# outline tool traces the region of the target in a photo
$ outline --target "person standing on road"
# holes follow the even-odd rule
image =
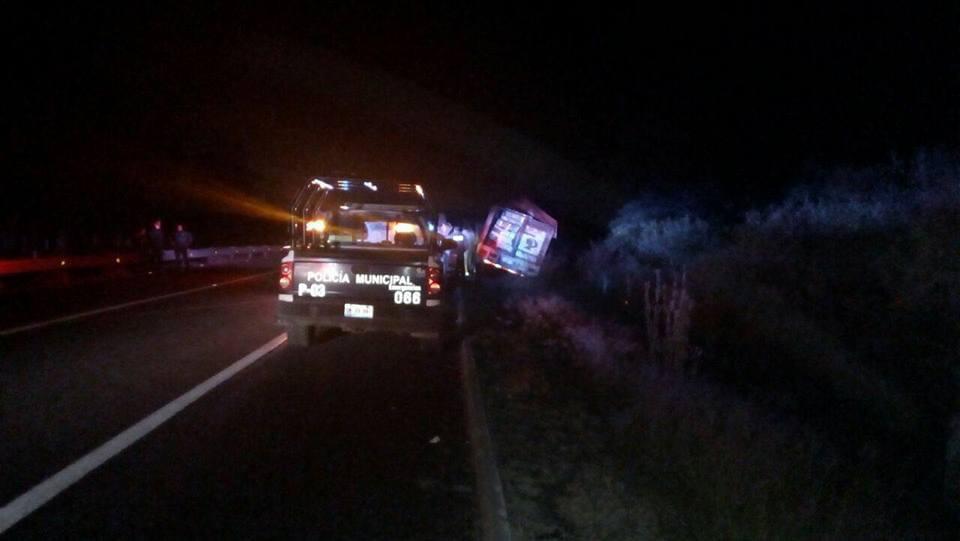
[[[189,249],[193,241],[193,237],[191,233],[185,229],[182,224],[177,224],[173,241],[175,254],[178,268],[189,269]]]
[[[148,231],[147,235],[150,245],[150,260],[151,264],[158,268],[162,267],[163,259],[164,237],[162,226],[162,220],[156,219]]]

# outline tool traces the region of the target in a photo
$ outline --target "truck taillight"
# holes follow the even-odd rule
[[[292,284],[293,270],[293,262],[281,262],[280,272],[279,285],[282,290],[289,290]]]
[[[442,288],[441,281],[441,269],[438,267],[428,267],[427,272],[428,295],[436,295],[440,293]]]

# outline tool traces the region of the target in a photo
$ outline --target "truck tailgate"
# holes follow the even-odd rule
[[[373,262],[368,259],[361,260],[347,259],[312,258],[308,259],[297,259],[294,264],[292,292],[296,302],[329,301],[349,303],[390,304],[413,306],[423,305],[426,299],[426,262]]]

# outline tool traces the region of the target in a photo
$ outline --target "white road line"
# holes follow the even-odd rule
[[[71,321],[100,314],[167,299],[233,284],[258,278],[273,272],[267,272],[227,281],[153,297],[143,299],[83,312],[48,320],[0,330],[0,337],[37,329],[60,323]]]
[[[286,334],[281,334],[148,416],[94,450],[13,500],[0,510],[0,535],[5,531],[94,470],[145,436],[201,397],[283,344],[287,339]]]

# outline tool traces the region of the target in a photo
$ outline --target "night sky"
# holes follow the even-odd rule
[[[446,208],[471,212],[508,197],[528,194],[563,218],[598,228],[621,202],[653,188],[698,192],[741,207],[775,197],[810,170],[842,164],[868,164],[908,155],[917,147],[958,145],[960,80],[958,4],[886,7],[868,1],[860,5],[754,9],[698,6],[594,8],[592,3],[568,8],[499,6],[426,8],[300,5],[294,7],[100,6],[10,13],[5,31],[8,87],[5,139],[8,196],[2,203],[5,223],[22,223],[50,208],[61,222],[99,228],[137,223],[147,214],[170,214],[198,220],[215,204],[198,198],[190,186],[214,187],[284,208],[303,179],[320,173],[423,180]]]

